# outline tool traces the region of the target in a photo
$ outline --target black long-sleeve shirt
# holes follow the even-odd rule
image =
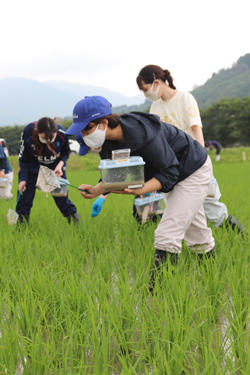
[[[159,180],[162,186],[162,192],[170,192],[176,184],[189,176],[202,166],[205,162],[207,158],[207,153],[204,147],[190,136],[181,130],[169,124],[161,122],[158,116],[141,112],[133,112],[119,116],[123,134],[123,142],[111,141],[105,141],[100,154],[102,159],[111,158],[112,150],[124,148],[131,148],[131,155],[137,155],[142,157],[145,162],[145,180],[147,181],[154,177]]]

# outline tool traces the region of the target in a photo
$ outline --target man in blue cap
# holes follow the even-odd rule
[[[182,252],[182,243],[183,239],[191,250],[195,252],[200,259],[213,257],[215,253],[214,247],[215,243],[211,230],[207,225],[203,204],[204,199],[207,194],[212,176],[212,163],[204,147],[190,136],[169,124],[161,122],[158,116],[142,112],[133,112],[120,115],[112,114],[110,103],[105,98],[95,96],[86,97],[76,104],[73,111],[74,122],[66,133],[70,135],[83,135],[83,142],[90,148],[102,147],[100,154],[102,159],[110,159],[114,150],[129,148],[131,156],[140,156],[145,163],[144,168],[145,183],[141,188],[125,189],[118,193],[136,195],[142,195],[154,191],[168,192],[168,204],[156,229],[154,245],[155,251],[155,266],[158,271],[168,260],[175,264]],[[105,192],[104,182],[100,181],[94,186],[82,184],[80,194],[87,199],[92,199]],[[156,272],[152,270],[149,289],[153,291]]]

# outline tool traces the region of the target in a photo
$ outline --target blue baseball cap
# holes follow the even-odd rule
[[[112,114],[112,106],[107,99],[101,96],[86,96],[78,102],[77,102],[73,110],[73,124],[69,128],[65,134],[72,135],[77,135],[92,121],[102,117],[108,115]]]

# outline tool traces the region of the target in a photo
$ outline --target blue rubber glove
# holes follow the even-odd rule
[[[91,217],[95,217],[101,212],[103,204],[105,201],[105,199],[101,197],[98,197],[93,204],[92,207]]]

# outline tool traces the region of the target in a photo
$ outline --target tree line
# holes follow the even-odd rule
[[[223,99],[219,102],[213,104],[207,108],[203,109],[200,109],[204,135],[205,140],[217,140],[225,147],[250,146],[250,96],[242,98],[235,98]],[[19,153],[20,139],[24,126],[12,126],[0,127],[0,138],[5,138],[10,154],[15,155]],[[61,123],[66,129],[71,125],[72,121],[71,119],[64,119]]]
[[[202,118],[204,136],[205,140],[217,140],[225,147],[250,146],[250,96],[242,98],[235,98],[223,99],[219,102],[213,104],[209,107],[205,109],[201,109],[201,120]]]

